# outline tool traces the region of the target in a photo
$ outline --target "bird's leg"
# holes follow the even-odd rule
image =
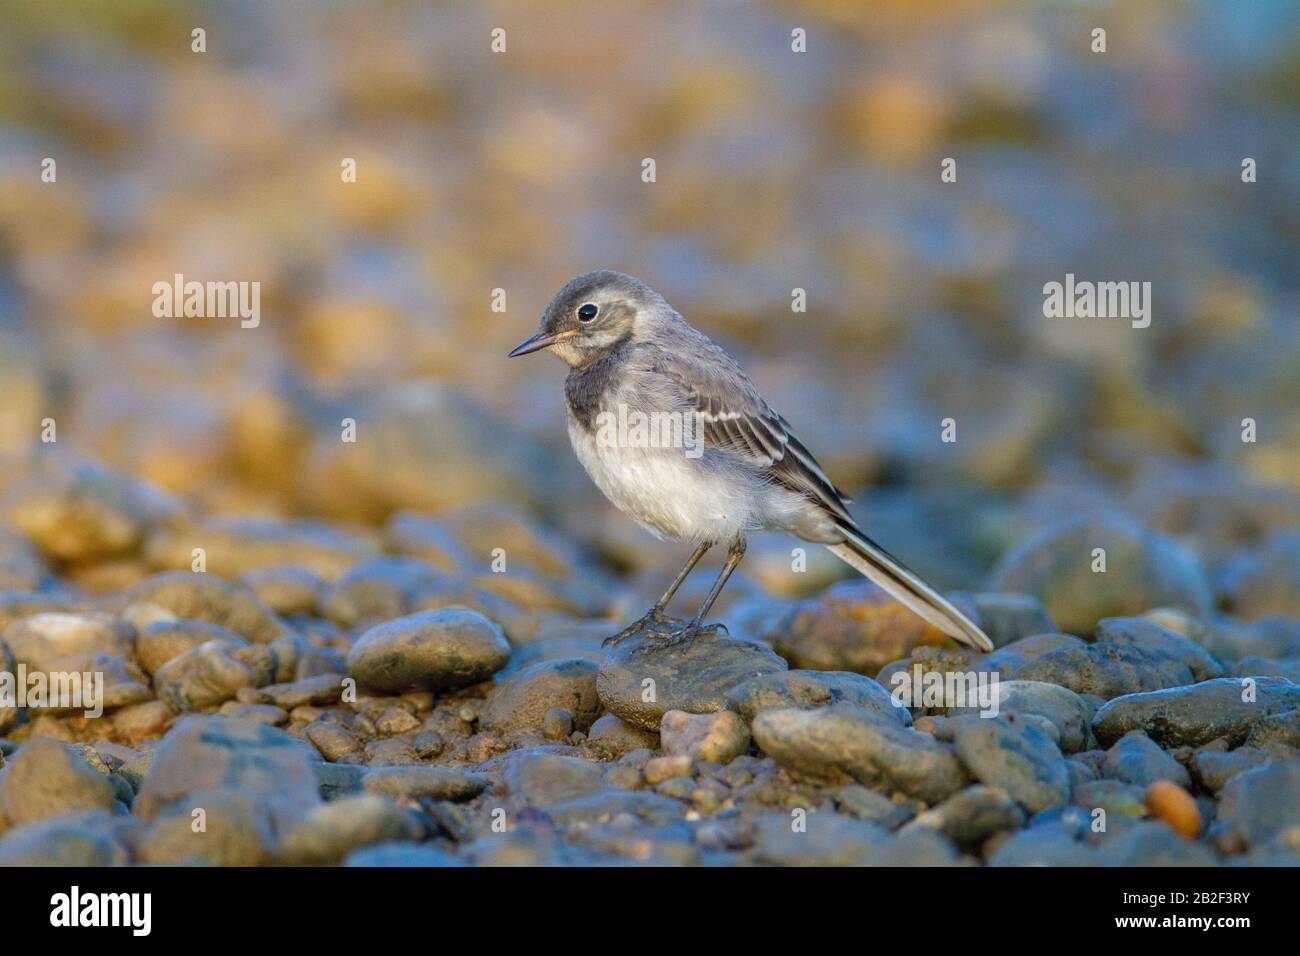
[[[706,633],[726,632],[725,626],[720,623],[709,625],[703,625],[704,619],[720,594],[728,579],[742,560],[746,550],[746,542],[743,537],[734,542],[729,550],[727,559],[716,581],[693,619],[683,627],[674,631],[665,638],[645,647],[647,651],[689,643],[697,636]]]
[[[663,623],[666,619],[663,613],[664,609],[703,556],[713,546],[709,541],[699,545],[663,595],[642,618],[617,634],[604,640],[602,646],[614,645],[639,632],[651,624]]]

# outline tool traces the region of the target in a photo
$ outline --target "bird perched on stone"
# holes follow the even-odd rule
[[[672,646],[714,629],[703,620],[745,553],[747,533],[775,529],[821,544],[937,628],[969,648],[991,652],[992,644],[979,627],[858,527],[845,504],[850,500],[835,486],[783,417],[773,410],[730,355],[683,319],[660,294],[632,276],[605,270],[583,274],[566,283],[544,311],[539,332],[508,353],[513,357],[548,349],[570,366],[565,385],[569,435],[575,452],[589,475],[614,505],[659,538],[689,541],[695,549],[677,577],[644,617],[607,641],[612,644],[649,628],[649,648]],[[728,547],[726,563],[693,620],[676,627],[664,614],[665,607],[705,553],[716,544]]]

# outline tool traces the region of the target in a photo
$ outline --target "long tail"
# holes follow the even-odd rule
[[[993,644],[983,631],[913,572],[873,541],[856,529],[840,525],[846,539],[842,544],[826,546],[836,555],[927,621],[965,646],[984,652],[993,652]]]

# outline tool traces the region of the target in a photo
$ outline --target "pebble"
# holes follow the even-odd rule
[[[1300,800],[1295,799],[1300,792],[1300,758],[1273,762],[1241,772],[1228,781],[1219,795],[1218,815],[1224,826],[1241,839],[1247,848],[1264,847],[1276,840],[1287,839],[1300,825]]]
[[[879,792],[855,783],[842,785],[834,790],[833,798],[838,808],[858,819],[879,824],[890,830],[896,830],[915,815],[915,810],[906,804],[892,800],[887,796]]]
[[[585,732],[590,728],[602,709],[597,687],[598,665],[588,660],[570,658],[536,663],[522,670],[493,688],[481,716],[482,727],[507,736],[546,735],[544,726],[547,714],[555,710],[561,710],[568,714],[572,727]]]
[[[1097,641],[1119,644],[1130,644],[1163,653],[1186,664],[1196,681],[1202,681],[1221,677],[1225,675],[1224,667],[1205,649],[1190,639],[1147,618],[1108,618],[1099,622],[1096,634]]]
[[[1058,684],[1026,680],[1003,680],[996,683],[997,709],[998,714],[1042,717],[1051,723],[1055,730],[1055,738],[1062,751],[1068,754],[1086,749],[1093,744],[1091,721],[1095,709],[1084,697]],[[947,714],[954,716],[979,713],[980,707],[975,706],[964,708],[949,708]]]
[[[148,537],[145,554],[154,567],[173,569],[191,568],[193,548],[204,547],[208,573],[232,579],[264,569],[292,566],[301,567],[327,580],[338,578],[350,567],[374,553],[376,545],[366,538],[350,534],[327,523],[306,519],[289,520],[248,516],[221,515],[176,526],[161,527]]]
[[[712,714],[694,715],[678,710],[669,710],[662,716],[660,730],[663,749],[671,756],[684,755],[690,759],[726,763],[748,751],[750,742],[750,731],[745,719],[731,711],[720,711]]]
[[[1278,531],[1261,547],[1244,550],[1228,562],[1219,578],[1218,588],[1224,599],[1224,603],[1235,617],[1248,621],[1270,616],[1300,619],[1300,531]]]
[[[1147,811],[1144,787],[1112,779],[1103,779],[1078,784],[1073,788],[1071,800],[1075,805],[1091,811],[1098,809],[1104,810],[1108,816],[1118,818],[1124,817],[1137,818],[1144,816]]]
[[[383,693],[400,693],[413,689],[445,690],[483,682],[503,667],[509,659],[510,648],[500,628],[481,614],[467,609],[450,608],[436,611],[423,611],[383,623],[368,630],[350,650],[347,660],[348,672],[361,684]]]
[[[266,702],[288,710],[305,706],[319,706],[335,704],[339,701],[343,688],[343,680],[338,674],[323,674],[287,683],[270,684],[259,688],[259,697]]]
[[[133,655],[135,631],[128,623],[112,615],[99,612],[66,613],[46,612],[14,622],[4,630],[4,641],[14,661],[26,664],[29,671],[90,671],[89,662],[103,658],[130,659]]]
[[[746,681],[731,690],[726,697],[727,706],[750,722],[763,711],[790,708],[810,709],[845,702],[892,717],[906,726],[912,723],[912,713],[905,707],[897,706],[890,692],[874,680],[861,674],[846,672],[827,672],[811,670],[794,670],[778,672]]]
[[[308,725],[305,731],[306,737],[326,761],[360,763],[364,755],[364,748],[358,739],[345,727],[333,721],[319,720]]]
[[[1097,710],[1093,720],[1094,733],[1103,744],[1109,745],[1131,730],[1142,730],[1162,746],[1199,745],[1224,736],[1234,745],[1243,743],[1254,728],[1268,716],[1300,708],[1300,686],[1282,678],[1261,677],[1256,680],[1220,678],[1191,685],[1118,697]]]
[[[550,708],[543,716],[541,724],[541,735],[548,740],[561,740],[570,736],[574,731],[574,718],[570,712],[561,708]]]
[[[1107,700],[1124,695],[1190,684],[1196,680],[1186,664],[1161,652],[1129,644],[1096,643],[1079,647],[1066,647],[1051,651],[1027,663],[1015,672],[1015,678],[1058,684],[1082,695],[1093,695]]]
[[[233,702],[227,702],[218,710],[221,714],[238,719],[249,720],[266,724],[272,726],[280,726],[288,722],[289,716],[287,712],[281,708],[269,705],[257,704],[241,704]]]
[[[1160,779],[1152,782],[1148,785],[1145,796],[1146,805],[1153,818],[1161,820],[1177,833],[1188,839],[1194,839],[1200,835],[1202,824],[1201,816],[1195,800],[1191,796],[1184,787],[1167,779]],[[1146,861],[1139,861],[1140,866]]]
[[[938,830],[959,847],[970,850],[976,849],[987,839],[999,833],[1018,830],[1024,825],[1026,817],[1023,808],[1000,786],[973,785],[962,790],[935,806],[919,814],[902,828],[904,833],[917,829]]]
[[[1169,781],[1180,787],[1190,787],[1190,777],[1186,769],[1142,731],[1131,731],[1115,742],[1107,752],[1102,767],[1104,776],[1129,783],[1147,786],[1157,781]]]
[[[180,719],[151,754],[150,763],[133,806],[133,813],[142,819],[152,820],[201,791],[215,790],[238,793],[250,799],[276,829],[293,824],[321,801],[310,748],[278,729],[260,723],[221,716],[190,716]]]
[[[118,817],[104,810],[74,812],[11,828],[0,836],[0,867],[106,867],[127,865],[131,854],[119,836]]]
[[[149,603],[164,608],[178,618],[202,621],[233,631],[250,642],[268,644],[286,632],[286,626],[267,605],[247,586],[225,581],[213,574],[177,571],[155,575],[131,587],[126,596],[126,603]]]
[[[919,645],[949,645],[948,638],[870,581],[859,578],[837,584],[822,595],[796,606],[773,641],[773,649],[795,668],[822,671],[846,671],[875,676],[887,663],[906,657]]]
[[[1013,716],[996,718],[964,717],[955,719],[954,744],[957,755],[973,777],[985,784],[1003,789],[1031,814],[1070,800],[1070,775],[1063,756],[1054,741],[1039,728],[1025,724]]]
[[[496,785],[493,790],[493,800],[499,793],[505,806],[516,812],[526,807],[542,807],[589,795],[605,788],[604,776],[598,765],[578,757],[546,751],[540,747],[510,752],[479,768],[496,774]]]
[[[250,797],[230,790],[209,790],[192,793],[193,805],[178,804],[152,823],[135,852],[141,863],[167,866],[190,865],[235,866],[256,866],[268,861],[271,842],[270,832]],[[194,807],[202,807],[203,830],[195,831]]]
[[[370,558],[353,566],[325,592],[320,601],[322,615],[346,628],[368,627],[409,614],[418,608],[426,594],[448,587],[447,576],[423,560],[409,557],[384,555]]]
[[[646,636],[638,634],[612,647],[600,667],[597,679],[599,698],[605,708],[625,721],[647,730],[657,731],[663,714],[670,710],[682,710],[691,713],[708,713],[726,709],[727,695],[737,686],[750,679],[787,670],[786,663],[767,647],[736,639],[707,635],[666,651],[646,650]]]
[[[154,485],[89,461],[78,461],[63,457],[40,456],[31,471],[8,495],[7,516],[13,527],[32,541],[47,556],[64,562],[88,562],[130,555],[138,549],[149,527],[176,514],[179,502]]]
[[[856,820],[832,813],[803,811],[796,808],[797,813],[789,814],[777,812],[765,814],[757,821],[753,848],[749,854],[755,862],[770,865],[802,867],[817,866],[941,866],[954,864],[959,856],[951,843],[940,833],[926,829],[894,835],[879,825]]]
[[[413,814],[401,808],[388,797],[372,793],[343,797],[316,807],[308,816],[281,837],[274,850],[275,861],[283,865],[296,866],[337,864],[355,850],[367,846],[395,841],[403,842],[419,840],[424,834],[424,828]]]
[[[1206,846],[1189,842],[1163,822],[1150,820],[1135,822],[1121,829],[1112,829],[1098,845],[1100,864],[1108,866],[1131,867],[1201,867],[1214,866],[1219,863],[1218,856]]]
[[[434,517],[409,511],[399,511],[390,516],[384,529],[385,541],[390,549],[400,554],[422,559],[440,571],[451,573],[458,571],[469,564],[469,553],[446,524]]]
[[[173,619],[153,621],[142,627],[135,641],[135,653],[143,668],[150,676],[154,676],[165,664],[187,652],[204,644],[215,641],[225,642],[230,647],[246,644],[245,639],[231,630],[201,621]]]
[[[1040,600],[1061,630],[1078,635],[1091,635],[1102,618],[1140,615],[1154,608],[1181,608],[1193,614],[1203,614],[1213,607],[1213,594],[1204,571],[1194,554],[1177,542],[1118,515],[1067,519],[1046,527],[1005,554],[992,574],[992,586],[995,591],[1031,594]],[[1098,547],[1105,551],[1106,573],[1093,572],[1094,552]]]
[[[931,803],[939,802],[962,788],[968,778],[952,749],[927,734],[900,725],[896,720],[851,704],[838,704],[815,710],[786,709],[764,712],[751,725],[755,742],[780,765],[795,774],[837,782],[855,781],[867,786],[895,790]]]
[[[656,733],[626,722],[611,713],[598,718],[592,725],[588,737],[588,744],[592,749],[610,756],[619,757],[639,749],[658,750],[660,745],[660,736]]]
[[[117,796],[114,786],[108,775],[94,770],[75,748],[44,738],[34,738],[22,746],[0,774],[0,816],[14,827],[52,817],[85,811],[114,809]]]
[[[465,800],[476,796],[486,788],[487,782],[485,778],[477,774],[449,768],[413,765],[372,768],[367,771],[362,782],[363,789],[368,792],[394,797],[424,797],[436,800]]]
[[[314,571],[296,564],[284,564],[251,569],[243,574],[239,580],[254,592],[256,596],[282,618],[298,614],[314,614],[319,606],[320,598],[325,586],[323,578]]]
[[[265,646],[214,640],[198,646],[170,660],[160,668],[154,677],[154,687],[158,697],[177,712],[188,712],[212,707],[234,698],[239,689],[257,687],[268,683],[274,676],[274,656]]]
[[[983,592],[971,593],[955,592],[949,597],[968,602],[975,610],[974,620],[990,639],[996,649],[1028,637],[1055,632],[1059,629],[1051,616],[1039,600],[1033,595],[995,592]]]
[[[688,754],[675,755],[653,758],[646,763],[643,771],[646,782],[652,787],[671,779],[691,776],[693,768],[693,760]]]
[[[1243,746],[1231,751],[1214,750],[1207,748],[1198,750],[1190,765],[1192,771],[1198,783],[1208,791],[1217,792],[1235,775],[1251,768],[1272,762],[1278,757],[1271,752],[1248,746]]]

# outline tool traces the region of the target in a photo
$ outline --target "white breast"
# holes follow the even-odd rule
[[[681,448],[630,447],[598,441],[594,434],[585,430],[570,415],[569,434],[575,453],[591,478],[612,503],[658,537],[726,543],[763,525],[754,509],[765,492],[765,484],[749,471],[715,459],[707,453],[701,458],[689,458]]]

